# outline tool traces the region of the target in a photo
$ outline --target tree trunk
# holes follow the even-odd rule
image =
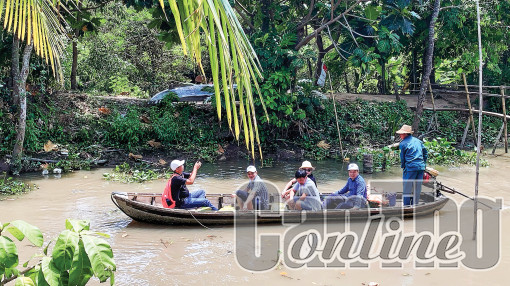
[[[70,77],[71,83],[71,89],[76,90],[78,89],[77,84],[77,73],[78,55],[77,42],[80,35],[80,28],[76,28],[74,32],[74,37],[72,45],[72,62],[71,79]],[[80,13],[77,13],[77,22],[81,21]],[[82,8],[81,1],[78,4],[78,8],[80,9]]]
[[[72,46],[73,55],[72,56],[72,61],[71,80],[71,89],[76,90],[77,88],[77,64],[78,56],[77,43],[77,39],[76,37],[73,41]],[[76,32],[77,35],[80,32]]]
[[[412,90],[416,90],[417,76],[417,57],[418,57],[417,53],[417,48],[416,46],[413,50],[412,55],[412,81],[411,88]]]
[[[314,81],[316,85],[316,83],[321,73],[322,65],[323,61],[322,61],[325,54],[322,37],[320,33],[316,35],[316,43],[318,50],[318,56],[315,70]]]
[[[263,14],[267,16],[265,17],[263,17],[262,20],[262,24],[261,26],[262,32],[266,33],[269,32],[270,22],[273,17],[272,18],[273,13],[274,12],[270,10],[271,2],[270,0],[262,0],[261,3],[261,9]]]
[[[18,80],[19,72],[19,40],[14,34],[13,37],[11,59],[11,68],[10,77],[8,82],[8,86],[12,91],[14,88],[15,84]],[[18,103],[19,98],[14,95],[13,94],[12,103],[15,107]]]
[[[347,93],[351,93],[349,84],[348,79],[347,73],[346,71],[342,72],[344,73],[344,77],[346,89]]]
[[[30,56],[33,48],[33,44],[29,44],[31,45],[26,45],[23,52],[22,65],[21,71],[17,75],[18,80],[15,83],[13,91],[13,95],[19,97],[19,115],[17,129],[17,134],[15,144],[13,151],[12,157],[16,160],[20,158],[22,153],[26,127],[27,98],[26,97],[26,81],[28,76]],[[13,54],[13,57],[19,57],[19,55]]]
[[[429,24],[429,30],[427,47],[425,53],[425,58],[423,71],[418,99],[416,111],[412,126],[415,133],[419,131],[419,125],[423,111],[423,104],[428,86],[433,63],[432,63],[434,47],[434,43],[435,23],[438,17],[440,5],[440,0],[435,0],[431,20]]]
[[[380,93],[382,94],[386,94],[386,66],[385,59],[381,59],[380,61],[381,69],[381,76]]]

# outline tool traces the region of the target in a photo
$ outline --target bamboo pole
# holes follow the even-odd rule
[[[480,160],[481,150],[481,139],[483,111],[483,102],[482,87],[483,73],[482,66],[483,68],[482,55],[481,30],[480,17],[480,13],[479,0],[476,0],[477,18],[478,43],[479,57],[479,77],[478,81],[479,85],[479,106],[480,114],[479,112],[478,133],[476,167],[475,191],[474,202],[474,215],[473,236],[473,240],[476,240],[477,236],[477,226],[478,218],[477,214],[478,206],[478,197],[479,175]],[[463,77],[465,80],[465,76],[463,73]]]
[[[332,83],[329,71],[327,71],[330,83],[330,91],[332,95],[332,97],[334,108],[335,117],[336,121],[336,125],[338,134],[339,144],[342,158],[344,158],[344,154],[343,150],[342,143],[341,135],[339,127],[338,118],[336,107],[335,93],[333,93]]]
[[[476,134],[476,130],[474,124],[473,113],[471,104],[470,100],[469,91],[467,87],[466,86],[465,92],[466,90],[466,94],[469,112],[469,117],[471,121],[471,125],[474,139],[474,142],[478,142]],[[467,83],[466,78],[464,73],[462,73],[463,81],[464,81],[464,85],[467,86]]]
[[[505,153],[508,153],[508,140],[507,127],[506,108],[505,93],[504,88],[501,87],[500,90],[501,90],[502,100],[502,106],[504,118],[503,116],[504,135],[504,139]]]
[[[469,109],[457,108],[436,108],[436,111],[450,111],[467,112],[465,113],[469,112]],[[482,111],[482,113],[483,115],[492,116],[500,118],[503,118],[504,116],[503,114],[495,113],[494,112]],[[472,112],[475,113],[480,113],[480,111],[476,109],[472,109]],[[434,110],[431,108],[424,108],[424,110]],[[507,120],[510,119],[510,115],[506,115]],[[412,109],[415,107],[409,107]]]

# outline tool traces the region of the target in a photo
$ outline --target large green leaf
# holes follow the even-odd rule
[[[61,272],[69,270],[71,266],[75,252],[78,248],[79,237],[77,233],[69,230],[65,230],[60,234],[53,250],[52,257],[55,265]]]
[[[6,268],[10,268],[14,267],[18,265],[18,255],[16,246],[12,240],[7,237],[1,236],[0,237],[0,272],[4,272]]]
[[[381,12],[380,9],[380,7],[375,5],[370,5],[366,7],[364,12],[365,12],[366,19],[367,18],[371,20],[376,20],[379,16]]]
[[[67,219],[66,222],[66,229],[70,230],[74,230],[74,231],[79,233],[80,232],[83,230],[88,230],[90,229],[90,225],[89,221],[85,220],[81,220]]]
[[[53,263],[51,258],[45,256],[42,260],[41,267],[42,273],[44,277],[44,279],[48,285],[53,286],[58,286],[59,284],[60,279],[61,279],[59,270],[57,269]]]
[[[88,235],[83,235],[82,239],[84,244],[85,250],[91,263],[93,271],[96,277],[102,282],[106,281],[116,269],[115,263],[113,259],[113,253],[111,248],[109,244],[104,240],[100,238]]]
[[[80,239],[79,244],[79,250],[75,252],[70,271],[69,285],[85,285],[93,275],[92,268],[90,261],[85,250],[83,242]],[[113,273],[112,276],[113,278]]]
[[[7,229],[11,234],[21,241],[25,237],[27,237],[29,241],[33,243],[34,245],[39,247],[43,245],[43,236],[40,229],[24,221],[20,220],[17,220],[10,223],[10,225]]]
[[[18,277],[15,282],[15,286],[35,286],[36,284],[28,277]]]

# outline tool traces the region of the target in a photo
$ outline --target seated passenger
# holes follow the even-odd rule
[[[348,165],[349,176],[348,181],[344,187],[338,191],[333,193],[327,197],[325,199],[323,204],[325,209],[340,209],[361,208],[365,208],[367,205],[367,187],[365,182],[361,175],[359,175],[359,169],[357,164],[352,163]]]
[[[309,210],[316,211],[322,209],[322,205],[320,199],[320,195],[318,190],[313,181],[307,178],[307,172],[301,169],[295,173],[295,177],[297,182],[290,188],[286,190],[282,193],[282,197],[286,200],[288,205],[290,209],[301,210]]]
[[[162,196],[162,203],[165,208],[179,208],[183,209],[203,207],[209,207],[213,210],[219,210],[211,204],[209,200],[205,198],[205,190],[200,190],[190,193],[186,185],[190,185],[194,183],[198,169],[201,167],[201,162],[196,162],[193,169],[192,173],[183,173],[185,160],[173,160],[170,165],[174,173],[168,181]]]
[[[298,169],[303,170],[307,173],[307,177],[309,181],[310,179],[315,185],[317,187],[316,179],[312,173],[313,169],[314,171],[315,169],[311,164],[309,161],[303,161],[303,162],[300,168]],[[289,181],[284,189],[286,190],[296,183],[296,179],[294,178]]]
[[[237,202],[241,209],[246,210],[246,209],[251,210],[255,209],[260,210],[267,210],[269,205],[268,198],[268,192],[267,188],[262,180],[258,175],[255,166],[248,166],[246,171],[249,182],[247,188],[244,190],[237,190],[236,192]]]

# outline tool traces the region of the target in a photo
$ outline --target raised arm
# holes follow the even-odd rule
[[[197,174],[198,169],[201,167],[201,162],[196,162],[194,166],[193,170],[189,177],[186,181],[186,185],[189,185],[193,184]]]

